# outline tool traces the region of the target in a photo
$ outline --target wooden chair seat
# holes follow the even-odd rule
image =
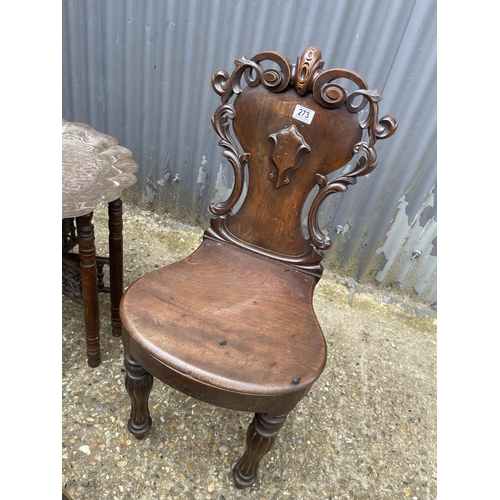
[[[302,272],[221,243],[206,240],[193,254],[183,260],[142,277],[124,294],[120,312],[130,339],[129,352],[147,371],[151,364],[155,374],[172,386],[196,398],[212,404],[243,411],[279,413],[283,406],[300,400],[323,370],[326,359],[325,340],[311,304],[315,279]]]

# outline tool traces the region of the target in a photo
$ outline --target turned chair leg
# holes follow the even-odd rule
[[[121,337],[121,321],[119,313],[119,307],[121,298],[123,294],[123,230],[122,207],[122,202],[119,197],[117,200],[108,203],[109,250],[110,274],[110,291],[111,313],[112,333],[114,337]]]
[[[100,333],[99,308],[97,275],[96,252],[95,247],[94,226],[92,223],[93,212],[82,216],[76,217],[76,222],[79,248],[80,268],[84,311],[88,364],[91,367],[97,367],[100,363]]]
[[[142,439],[151,427],[152,423],[149,411],[148,402],[149,397],[153,384],[153,376],[150,374],[138,363],[130,356],[126,354],[124,363],[126,371],[125,382],[125,386],[131,401],[131,409],[130,418],[128,422],[128,430],[138,439]]]
[[[262,413],[256,413],[254,418],[249,427],[247,432],[246,443],[246,449],[243,455],[234,468],[233,475],[237,488],[243,488],[251,486],[256,481],[257,475],[258,465],[261,459],[272,447],[276,439],[277,434],[287,418],[288,413],[283,415],[270,417]]]

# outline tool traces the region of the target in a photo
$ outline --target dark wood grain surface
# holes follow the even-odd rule
[[[307,197],[316,185],[316,173],[327,174],[344,166],[352,159],[354,146],[361,138],[362,133],[357,116],[343,108],[327,110],[314,100],[312,96],[301,97],[292,89],[277,96],[261,86],[245,88],[235,101],[234,129],[243,150],[250,153],[248,175],[248,192],[240,211],[227,217],[227,227],[235,235],[249,243],[280,253],[296,257],[308,251],[309,243],[302,233],[302,210]],[[296,144],[291,146],[280,155],[292,157],[288,162],[296,168],[287,172],[287,182],[277,188],[270,176],[278,176],[275,151],[278,147],[268,136],[294,125],[310,151],[300,152],[295,160]],[[306,124],[292,118],[294,107],[299,104],[315,112],[312,124]],[[285,137],[281,140],[286,146],[293,141]]]
[[[256,395],[296,392],[310,386],[322,370],[326,359],[326,348],[323,335],[311,305],[312,294],[316,279],[290,268],[255,256],[246,251],[206,240],[191,256],[177,263],[158,270],[140,279],[124,294],[121,309],[124,326],[133,339],[160,362],[189,377],[218,388]]]

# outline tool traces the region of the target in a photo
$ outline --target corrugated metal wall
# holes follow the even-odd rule
[[[279,51],[293,61],[310,45],[320,47],[326,68],[345,67],[363,75],[371,88],[376,88],[384,95],[379,115],[392,114],[398,119],[399,129],[391,139],[377,143],[379,168],[367,178],[362,178],[347,193],[331,196],[322,207],[321,222],[335,242],[325,261],[341,274],[414,293],[427,302],[436,303],[436,0],[63,0],[63,119],[88,123],[101,132],[111,134],[132,151],[140,167],[137,186],[138,202],[159,211],[167,210],[192,222],[207,223],[209,202],[226,198],[232,184],[232,169],[223,161],[210,120],[220,100],[211,87],[211,76],[218,70],[232,71],[235,59],[267,50]],[[415,250],[422,252],[419,258],[410,258]]]

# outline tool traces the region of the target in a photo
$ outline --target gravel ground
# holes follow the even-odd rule
[[[124,387],[123,350],[120,339],[111,336],[108,295],[101,295],[101,365],[93,370],[87,366],[82,307],[62,296],[62,486],[74,499],[203,499],[226,500],[242,498],[266,499],[429,500],[436,498],[436,311],[394,292],[363,286],[327,271],[316,289],[314,304],[327,341],[329,356],[325,370],[308,395],[290,415],[280,432],[275,446],[261,462],[259,477],[254,487],[237,491],[232,481],[232,467],[243,452],[246,429],[252,418],[251,414],[214,407],[186,396],[155,380],[150,398],[153,426],[146,438],[139,442],[128,433],[129,399]],[[197,247],[203,230],[124,204],[124,249],[125,287],[149,271],[184,257]],[[105,252],[106,211],[103,207],[96,210],[94,218],[98,251]]]

